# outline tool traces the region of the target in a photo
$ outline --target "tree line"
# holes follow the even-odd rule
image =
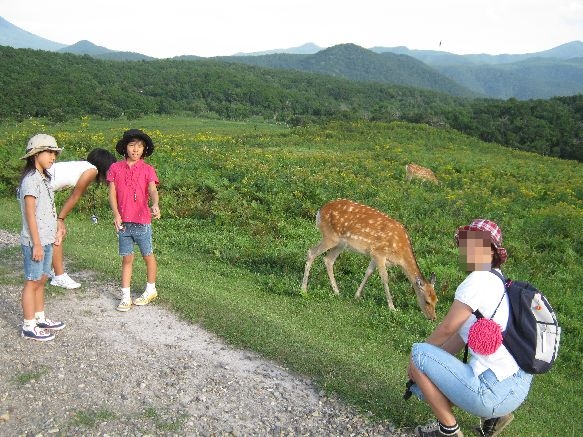
[[[408,87],[353,81],[319,74],[267,68],[209,59],[190,60],[110,61],[75,55],[0,46],[0,120],[21,120],[31,117],[43,117],[58,121],[89,115],[106,119],[125,117],[135,119],[148,114],[190,114],[194,117],[211,117],[240,120],[258,117],[295,126],[339,120],[405,121],[455,129],[483,140],[551,156],[583,161],[583,95],[526,101],[468,98]]]

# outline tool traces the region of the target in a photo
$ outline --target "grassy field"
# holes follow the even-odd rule
[[[583,363],[582,283],[583,225],[583,176],[581,164],[542,157],[480,142],[451,131],[410,124],[337,123],[322,127],[292,129],[259,122],[236,123],[180,118],[149,118],[130,123],[126,121],[100,122],[84,119],[62,125],[44,124],[37,120],[1,126],[0,155],[7,164],[0,170],[1,226],[16,231],[21,223],[13,191],[22,164],[20,160],[26,139],[36,132],[52,133],[65,148],[60,160],[82,159],[92,147],[112,148],[125,128],[142,128],[152,136],[157,147],[149,162],[159,171],[162,219],[154,224],[155,248],[159,263],[158,289],[162,299],[184,317],[217,333],[233,344],[255,350],[315,379],[320,386],[375,416],[392,420],[397,426],[410,427],[431,418],[431,412],[422,402],[402,400],[408,356],[412,342],[422,341],[436,325],[422,317],[409,283],[397,268],[390,268],[390,286],[398,311],[388,311],[378,274],[371,277],[362,302],[352,300],[369,261],[356,253],[343,253],[336,264],[336,276],[343,295],[334,298],[321,259],[314,264],[306,296],[299,291],[307,249],[320,240],[313,219],[318,208],[329,200],[343,196],[376,207],[402,222],[409,231],[421,270],[426,275],[437,272],[438,319],[444,315],[464,274],[459,268],[453,238],[455,228],[477,217],[489,218],[501,224],[510,258],[504,270],[509,277],[533,282],[546,293],[557,312],[564,331],[558,363],[549,374],[537,376],[528,399],[518,411],[509,435],[572,436],[583,434],[580,368]],[[65,252],[76,266],[93,268],[112,278],[119,278],[119,263],[105,186],[90,190],[67,221],[69,232]],[[409,161],[432,168],[442,183],[438,186],[417,182],[406,183],[404,167]],[[136,262],[133,288],[143,288],[143,263]],[[475,423],[475,418],[460,412],[458,421],[467,432]],[[88,218],[95,210],[101,219],[93,226]]]

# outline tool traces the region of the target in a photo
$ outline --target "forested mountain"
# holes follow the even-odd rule
[[[388,48],[377,47],[370,49],[376,52],[386,54],[398,53],[411,56],[432,67],[444,75],[470,90],[489,97],[505,99],[514,97],[523,100],[535,98],[548,98],[558,96],[568,96],[583,93],[583,41],[574,41],[545,51],[529,54],[515,54],[493,55],[482,54],[468,55],[457,55],[445,52],[435,51],[410,50],[404,47]]]
[[[583,93],[583,43],[577,42],[542,53],[540,58],[529,55],[500,55],[495,57],[488,55],[455,55],[442,52],[427,52],[402,50],[402,54],[377,49],[379,53],[350,44],[335,46],[311,55],[278,54],[257,56],[224,57],[220,59],[273,68],[283,68],[327,74],[352,80],[411,86],[443,92],[458,96],[479,96],[503,99],[514,98],[525,100],[536,98],[549,98],[557,96],[568,96]],[[581,53],[581,57],[568,58]],[[561,56],[554,59],[550,55]]]
[[[515,98],[522,100],[560,96],[569,96],[583,93],[583,42],[573,42],[538,54],[526,55],[455,55],[450,53],[433,51],[415,51],[404,48],[368,50],[352,44],[344,44],[325,49],[313,54],[297,54],[279,53],[275,54],[221,57],[217,59],[271,68],[277,68],[320,73],[352,80],[410,86],[442,92],[457,96],[478,96],[502,99]],[[198,58],[185,56],[179,58],[193,60]]]
[[[451,96],[417,89],[359,82],[322,75],[271,69],[215,60],[184,61],[170,60],[119,62],[98,60],[91,57],[5,47],[0,47],[0,95],[3,103],[0,107],[0,118],[45,117],[66,118],[87,113],[103,117],[136,116],[151,113],[170,113],[185,111],[198,115],[211,115],[234,119],[261,116],[271,120],[297,124],[329,118],[352,117],[369,117],[373,114],[394,113],[397,118],[419,114],[436,114],[439,106],[454,104]]]
[[[157,59],[137,53],[116,51],[110,50],[104,47],[95,45],[89,41],[84,40],[78,42],[75,44],[59,49],[58,52],[65,53],[71,53],[79,55],[88,55],[98,59],[122,61],[152,60]]]
[[[423,50],[410,50],[405,47],[374,47],[368,50],[350,43],[323,49],[311,43],[298,47],[225,57],[207,58],[191,55],[180,56],[172,59],[189,60],[212,59],[242,63],[264,67],[321,73],[357,81],[375,82],[418,87],[447,93],[457,96],[481,96],[493,98],[517,98],[523,100],[583,94],[583,63],[575,58],[583,58],[583,42],[574,41],[551,49],[537,53],[493,55],[482,54],[460,55],[439,51]],[[155,59],[138,53],[116,51],[95,45],[88,41],[81,41],[71,46],[65,46],[33,35],[0,18],[0,45],[84,54],[100,59],[123,61]]]
[[[504,99],[512,97],[523,100],[534,98],[550,98],[556,96],[568,96],[583,93],[583,57],[565,60],[542,58],[535,58],[515,63],[496,65],[440,66],[436,68],[446,76],[474,91],[492,97]]]
[[[258,117],[295,126],[311,123],[321,123],[333,119],[387,121],[400,120],[459,130],[481,139],[542,154],[583,161],[583,95],[522,102],[515,99],[501,100],[463,98],[416,88],[349,80],[321,74],[266,68],[216,60],[201,59],[195,62],[168,59],[147,61],[103,61],[87,56],[5,47],[0,47],[0,119],[20,119],[32,117],[46,117],[58,121],[86,115],[105,118],[125,117],[132,119],[148,114],[182,114],[240,120]]]
[[[447,93],[456,96],[475,96],[479,95],[468,90],[419,61],[407,55],[398,55],[390,53],[378,54],[353,44],[341,44],[310,55],[273,54],[273,55],[214,58],[226,61],[238,62],[272,68],[279,68],[325,74],[357,81],[383,83],[387,84],[408,86]]]

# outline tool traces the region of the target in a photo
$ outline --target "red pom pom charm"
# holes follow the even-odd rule
[[[501,326],[490,319],[480,318],[471,326],[468,335],[468,347],[472,349],[473,352],[483,355],[489,355],[495,352],[500,346],[503,340]]]

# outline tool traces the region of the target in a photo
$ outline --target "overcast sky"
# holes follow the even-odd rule
[[[440,50],[459,54],[482,53],[494,54],[511,53],[530,53],[549,49],[571,41],[583,41],[583,0],[334,0],[162,0],[0,0],[0,16],[15,25],[38,36],[67,45],[83,40],[114,50],[136,52],[159,58],[187,55],[210,57],[294,47],[311,42],[323,48],[350,42],[366,48],[377,46],[389,47],[405,46],[411,49]]]

